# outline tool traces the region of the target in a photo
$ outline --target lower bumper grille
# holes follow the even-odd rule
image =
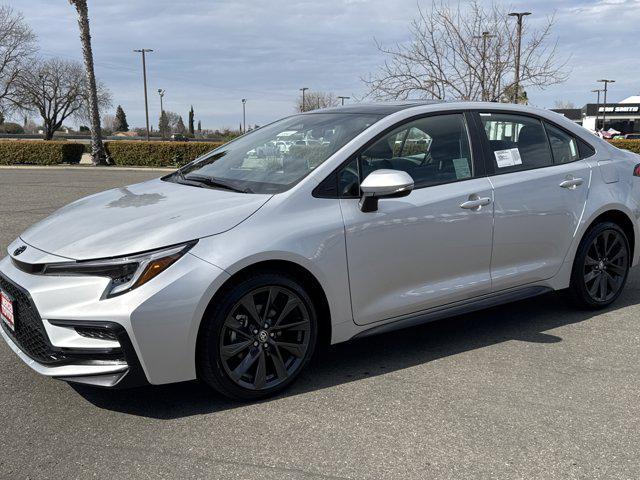
[[[83,351],[54,347],[50,342],[43,325],[42,320],[28,292],[0,274],[0,288],[14,299],[14,314],[17,319],[15,332],[2,322],[1,327],[23,352],[39,363],[46,365],[59,365],[86,361],[105,360],[125,360],[121,349],[111,349],[107,351]]]

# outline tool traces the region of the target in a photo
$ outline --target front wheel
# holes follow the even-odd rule
[[[277,273],[259,273],[240,282],[229,290],[203,321],[198,343],[198,363],[199,377],[212,387],[227,397],[243,400],[253,400],[273,395],[290,385],[312,356],[317,338],[317,322],[316,311],[310,297],[293,276]]]
[[[595,226],[587,232],[578,249],[574,263],[569,292],[574,302],[582,307],[592,309],[604,308],[616,300],[621,293],[626,282],[630,266],[630,250],[628,240],[624,232],[618,225],[608,222],[603,222]]]

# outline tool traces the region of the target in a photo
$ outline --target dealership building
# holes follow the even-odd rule
[[[640,133],[640,95],[636,96],[632,96],[618,103],[596,104],[594,103],[585,105],[582,109],[553,109],[553,111],[562,114],[573,121],[592,131],[613,129],[623,134],[634,133]]]

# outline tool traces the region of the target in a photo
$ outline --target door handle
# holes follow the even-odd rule
[[[460,206],[460,208],[477,211],[481,209],[482,206],[486,206],[491,202],[491,198],[487,197],[480,197],[475,194],[470,196],[468,201],[463,202]]]
[[[584,180],[581,178],[575,178],[571,176],[569,176],[563,181],[559,184],[560,187],[572,190],[576,189],[576,187],[583,184]]]

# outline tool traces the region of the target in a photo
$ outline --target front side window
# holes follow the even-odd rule
[[[473,177],[473,169],[466,123],[462,114],[448,114],[422,118],[404,124],[376,141],[359,155],[358,162],[351,162],[344,168],[350,172],[341,175],[343,187],[342,192],[351,192],[354,188],[345,178],[352,178],[355,171],[354,165],[358,165],[360,178],[363,179],[374,170],[383,169],[390,169],[406,171],[413,178],[416,188],[452,182],[467,179]]]
[[[504,173],[543,167],[554,164],[544,128],[540,120],[535,118],[520,115],[497,113],[481,113],[480,117],[493,155],[493,160],[496,173]]]
[[[176,182],[221,188],[250,193],[279,193],[289,189],[325,161],[339,149],[371,125],[382,118],[383,115],[335,113],[320,113],[292,116],[254,131],[233,141],[190,163],[166,179]]]

